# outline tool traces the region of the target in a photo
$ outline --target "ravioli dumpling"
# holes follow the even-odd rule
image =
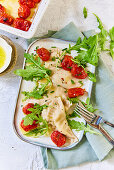
[[[78,140],[78,139],[74,134],[68,125],[68,123],[66,119],[66,116],[64,106],[62,101],[60,97],[56,97],[58,98],[53,98],[53,99],[50,104],[50,105],[46,110],[45,108],[42,112],[42,117],[52,124],[54,126],[55,126],[58,131],[65,135],[69,138],[75,139]]]

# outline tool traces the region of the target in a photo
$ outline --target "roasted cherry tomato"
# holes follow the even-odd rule
[[[36,128],[37,127],[36,120],[35,122],[34,120],[32,125],[29,125],[25,126],[24,124],[24,120],[22,120],[20,124],[20,125],[25,132],[26,130],[26,132]]]
[[[61,63],[62,68],[65,70],[66,70],[70,71],[74,62],[70,59],[72,59],[72,57],[68,55],[65,55]]]
[[[32,0],[36,3],[38,3],[42,0]]]
[[[31,22],[23,19],[21,18],[16,18],[14,21],[13,26],[18,29],[25,31],[28,31],[31,25]]]
[[[50,53],[47,49],[43,48],[38,48],[40,49],[36,49],[38,50],[36,51],[39,57],[44,61],[48,61],[50,58]]]
[[[0,23],[7,24],[8,25],[12,25],[14,20],[13,17],[5,13],[4,14],[0,16]]]
[[[59,147],[60,147],[66,143],[66,139],[65,135],[64,135],[58,131],[54,131],[51,135],[51,140]]]
[[[29,7],[25,5],[21,5],[18,10],[18,15],[20,18],[27,19],[25,18],[29,17],[30,13],[31,12]]]
[[[77,65],[78,64],[73,64],[72,67],[71,72],[73,76],[79,79],[85,79],[87,76],[87,74],[82,67]]]
[[[29,103],[23,107],[22,110],[26,115],[27,115],[31,113],[31,111],[27,110],[34,107],[34,104],[33,103]]]
[[[68,97],[71,98],[75,98],[75,97],[84,95],[85,89],[79,88],[71,88],[69,89],[68,90]]]
[[[6,14],[6,10],[5,7],[0,4],[0,15],[4,14],[5,12]]]
[[[30,8],[35,8],[35,6],[36,6],[34,1],[32,0],[19,0],[19,4],[22,5],[26,5]]]

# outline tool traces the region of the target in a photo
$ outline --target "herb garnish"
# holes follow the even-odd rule
[[[56,91],[52,91],[49,93],[54,93]]]
[[[82,85],[83,85],[83,82],[81,81],[77,81]]]
[[[83,12],[84,18],[87,18],[87,10],[85,6],[83,9]]]
[[[53,58],[52,56],[52,61],[55,61],[56,59],[55,55]]]
[[[74,80],[71,79],[71,83],[74,84],[75,84]]]

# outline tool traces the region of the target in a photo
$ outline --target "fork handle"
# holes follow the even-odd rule
[[[109,132],[106,132],[104,128],[99,124],[99,129],[100,131],[105,137],[113,146],[114,148],[114,139],[107,133]]]
[[[114,127],[114,124],[113,124],[109,122],[104,120],[104,123],[112,127]]]

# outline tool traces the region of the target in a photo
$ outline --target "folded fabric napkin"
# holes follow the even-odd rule
[[[44,164],[45,167],[50,169],[54,169],[63,168],[71,166],[75,166],[82,163],[87,162],[91,162],[97,160],[102,160],[109,152],[113,147],[105,138],[104,136],[96,135],[87,133],[85,138],[85,135],[82,140],[78,145],[73,148],[69,150],[64,151],[60,151],[52,149],[45,148],[41,148]],[[99,110],[103,112],[101,113],[99,114],[102,115],[104,119],[109,121],[113,123],[114,121],[114,78],[110,77],[110,74],[107,69],[103,64],[102,60],[99,61],[99,66],[96,71],[97,81],[93,86],[91,100],[92,104],[96,105]],[[54,38],[66,40],[70,41],[74,41],[76,42],[79,37],[83,38],[84,36],[89,37],[89,36],[94,34],[93,30],[85,32],[82,34],[75,25],[71,22],[65,27],[59,31],[58,32],[54,31],[48,31],[48,34],[42,37],[43,38],[51,37]],[[104,125],[105,128],[111,135],[114,139],[114,128]],[[28,41],[28,43],[29,43],[36,39],[37,38],[33,38]]]

